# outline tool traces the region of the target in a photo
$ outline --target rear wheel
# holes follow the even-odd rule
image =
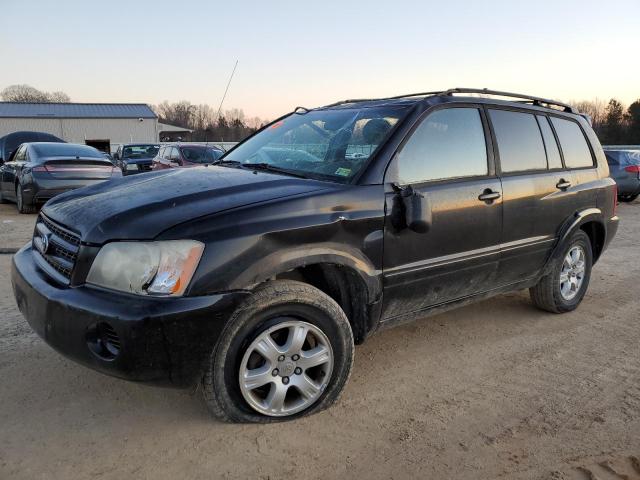
[[[267,423],[293,419],[325,409],[336,401],[348,379],[352,365],[354,344],[352,332],[345,314],[335,301],[318,289],[300,282],[287,280],[270,282],[259,288],[236,310],[213,349],[202,383],[204,398],[213,415],[225,421]]]
[[[590,240],[584,231],[578,229],[572,236],[559,257],[554,260],[551,272],[541,279],[536,286],[530,289],[530,295],[533,302],[538,308],[555,313],[564,313],[575,309],[580,304],[587,290],[590,278],[592,263],[592,250]]]
[[[36,213],[37,207],[33,204],[25,202],[23,194],[23,189],[21,184],[18,184],[16,188],[16,201],[18,212],[23,214]]]
[[[623,202],[628,203],[632,202],[637,199],[640,194],[633,194],[631,195],[619,195],[618,197],[619,201]]]

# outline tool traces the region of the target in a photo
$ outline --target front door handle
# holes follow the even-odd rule
[[[483,193],[478,196],[478,200],[483,201],[487,203],[491,203],[495,200],[501,197],[501,193],[493,191],[492,190],[488,188],[483,191]]]
[[[556,188],[563,190],[568,189],[570,186],[571,188],[572,183],[563,179],[562,179],[556,184]]]

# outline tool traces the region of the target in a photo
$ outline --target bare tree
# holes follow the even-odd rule
[[[190,129],[193,131],[191,138],[195,141],[240,141],[258,129],[264,122],[256,116],[246,121],[243,110],[235,108],[226,111],[217,118],[215,118],[217,112],[210,106],[205,104],[194,105],[187,101],[172,103],[166,101],[152,107],[162,122]]]
[[[65,93],[60,91],[50,92],[41,91],[29,85],[21,85],[10,85],[0,92],[0,96],[3,101],[26,103],[66,103],[70,101],[70,97]]]
[[[69,103],[71,100],[69,96],[65,93],[61,91],[55,91],[47,94],[48,97],[48,101],[52,103]]]

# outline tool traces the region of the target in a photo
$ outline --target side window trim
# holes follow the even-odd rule
[[[494,142],[490,130],[484,104],[468,103],[459,103],[447,103],[435,105],[429,108],[418,117],[414,124],[404,137],[393,154],[385,173],[385,183],[396,183],[403,186],[408,185],[422,186],[432,184],[438,184],[455,183],[475,180],[485,178],[495,178],[498,176],[494,153]],[[442,179],[422,180],[407,184],[401,183],[398,178],[387,179],[386,177],[393,169],[389,167],[396,163],[398,154],[409,140],[425,119],[432,114],[440,110],[449,109],[454,108],[473,108],[477,110],[480,116],[482,126],[484,135],[487,163],[487,174],[481,175],[453,177]]]
[[[545,152],[546,164],[546,170],[549,171],[550,169],[549,157],[549,153],[544,134],[543,133],[538,116],[534,114],[534,118],[538,127],[538,130],[542,139],[543,147]]]
[[[543,113],[536,113],[536,120],[540,121],[539,118],[544,118],[548,125],[551,130],[553,137],[559,152],[561,161],[562,167],[558,168],[550,168],[549,163],[549,159],[547,147],[544,134],[542,135],[543,141],[547,155],[548,170],[553,171],[563,171],[567,169],[564,159],[564,155],[561,147],[560,142],[552,122],[547,114]]]
[[[565,159],[564,153],[562,147],[559,137],[557,133],[554,125],[549,115],[548,114],[544,116],[546,117],[551,129],[553,134],[560,153],[562,165],[564,170],[569,170],[569,169],[566,164]],[[562,118],[564,117],[559,117]]]

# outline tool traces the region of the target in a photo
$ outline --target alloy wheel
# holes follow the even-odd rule
[[[585,275],[585,254],[584,250],[581,246],[577,245],[571,248],[566,255],[563,262],[560,273],[560,291],[563,298],[568,301],[573,299],[578,293],[583,283]]]
[[[267,416],[288,416],[306,409],[318,400],[327,386],[331,377],[334,361],[332,347],[326,335],[316,326],[310,323],[290,318],[286,319],[262,332],[249,346],[245,352],[240,365],[239,374],[239,383],[242,396],[252,409]]]

